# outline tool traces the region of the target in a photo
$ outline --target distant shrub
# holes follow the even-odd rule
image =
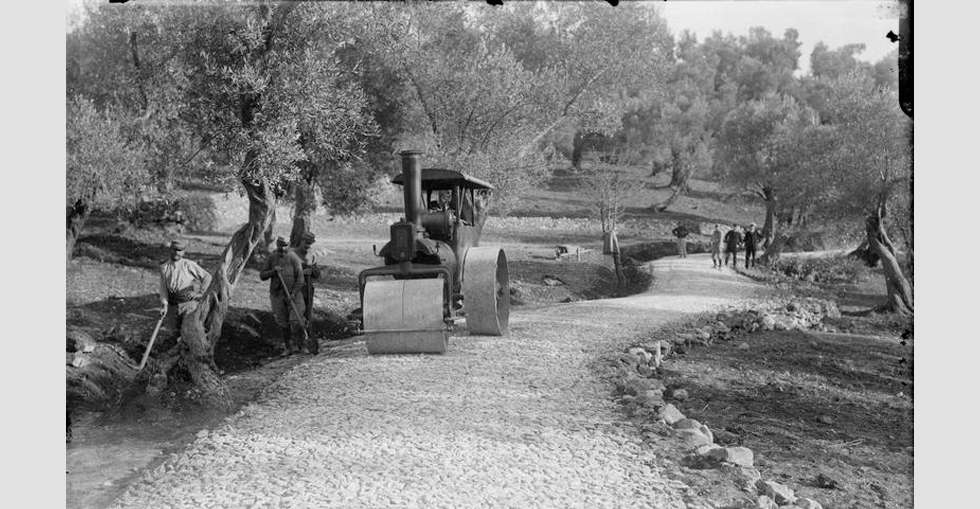
[[[810,231],[799,231],[792,234],[786,239],[783,245],[783,250],[788,252],[791,251],[818,251],[827,249],[826,237],[824,232]]]
[[[194,231],[215,231],[218,220],[217,210],[214,201],[206,195],[196,194],[176,197],[145,200],[137,204],[127,216],[128,221],[139,228],[143,228],[153,225],[160,226],[165,228],[180,227]]]
[[[168,218],[172,216],[176,209],[176,200],[164,198],[153,199],[140,201],[128,214],[126,218],[129,222],[138,227],[141,228],[156,224],[161,224],[167,221]]]
[[[214,201],[209,196],[196,194],[183,197],[178,200],[178,210],[183,212],[185,227],[193,231],[214,231],[217,229],[218,217]]]
[[[830,284],[854,283],[866,280],[870,275],[869,269],[860,261],[848,256],[834,256],[836,257],[814,258],[782,257],[773,264],[773,270],[786,276],[805,281]]]

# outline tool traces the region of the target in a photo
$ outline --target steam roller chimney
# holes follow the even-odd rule
[[[421,165],[420,161],[421,151],[413,150],[400,151],[402,162],[403,184],[405,211],[405,220],[414,223],[417,227],[420,223],[418,218],[421,211]]]

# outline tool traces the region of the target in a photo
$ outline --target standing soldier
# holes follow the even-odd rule
[[[211,283],[212,276],[195,262],[184,258],[185,246],[181,240],[173,240],[170,245],[170,260],[160,265],[161,275],[159,289],[159,295],[162,306],[160,313],[161,317],[166,316],[172,304],[176,307],[175,337],[180,335],[182,328],[184,317],[195,310],[204,291]]]
[[[744,237],[745,255],[745,266],[747,270],[750,266],[750,258],[751,260],[751,266],[755,268],[756,253],[760,238],[760,234],[756,229],[755,223],[750,223]]]
[[[302,316],[305,308],[302,291],[303,283],[303,273],[302,262],[298,255],[292,251],[287,249],[288,243],[282,236],[276,240],[277,250],[268,257],[263,268],[260,272],[260,279],[264,281],[270,279],[270,297],[272,310],[277,324],[282,331],[284,347],[284,356],[300,352],[299,346],[294,344],[292,337],[296,337],[296,343],[301,343],[306,339]]]
[[[677,224],[679,225],[672,230],[672,234],[677,237],[678,254],[680,258],[687,258],[686,245],[686,238],[690,233],[688,229],[682,224]]]
[[[732,229],[727,232],[724,237],[725,247],[725,265],[728,265],[729,256],[731,256],[733,260],[733,266],[737,266],[737,253],[739,244],[742,242],[742,236],[738,229],[737,224],[733,224]]]
[[[715,268],[722,268],[722,241],[723,237],[720,229],[720,225],[716,224],[711,237],[710,248],[712,261]]]
[[[299,245],[293,250],[300,258],[302,262],[304,281],[302,293],[306,304],[304,317],[306,325],[311,326],[312,322],[313,292],[314,292],[313,280],[318,279],[321,273],[320,269],[315,263],[315,256],[309,251],[315,242],[315,235],[310,231],[303,233]],[[318,343],[316,339],[311,337],[307,346],[309,353],[314,355],[318,354]]]

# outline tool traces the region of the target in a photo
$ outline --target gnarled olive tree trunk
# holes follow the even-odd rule
[[[778,222],[776,218],[777,204],[775,191],[770,187],[764,187],[761,193],[765,203],[766,209],[766,214],[763,229],[763,237],[762,241],[765,247],[763,255],[758,259],[761,263],[767,266],[771,266],[780,256],[782,248],[787,238],[778,231]]]
[[[315,191],[312,178],[307,179],[305,175],[293,183],[294,208],[293,212],[291,233],[290,234],[290,245],[294,247],[298,246],[303,235],[311,230],[313,217],[317,207]]]
[[[870,249],[876,253],[881,261],[884,274],[886,280],[887,300],[881,308],[905,316],[912,315],[914,311],[913,302],[913,287],[905,277],[896,256],[896,251],[885,230],[880,212],[868,216],[865,221],[867,239]]]
[[[157,364],[171,383],[185,375],[203,394],[203,402],[218,406],[228,405],[226,384],[219,377],[214,360],[214,348],[221,334],[223,323],[229,307],[231,296],[255,249],[260,243],[272,220],[276,203],[271,184],[266,180],[252,180],[242,179],[249,202],[249,221],[236,231],[221,255],[221,260],[214,272],[211,285],[205,292],[197,309],[183,323],[180,335],[182,340],[176,349],[160,360]]]
[[[71,261],[74,248],[81,231],[90,213],[88,206],[82,200],[78,200],[75,204],[66,208],[66,263]]]
[[[685,161],[685,155],[679,150],[673,150],[671,163],[672,171],[671,179],[669,186],[672,190],[671,195],[663,202],[654,206],[654,210],[658,212],[665,212],[680,196],[688,192],[690,179],[694,171],[694,165],[689,162]]]

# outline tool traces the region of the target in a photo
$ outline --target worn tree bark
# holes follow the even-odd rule
[[[257,246],[270,238],[276,210],[276,197],[270,177],[254,177],[263,173],[251,171],[258,158],[258,148],[246,151],[239,179],[249,201],[248,222],[236,231],[222,253],[218,267],[214,271],[211,284],[205,291],[196,310],[183,321],[180,342],[173,353],[169,352],[156,363],[170,384],[187,377],[200,394],[200,402],[225,408],[230,404],[227,387],[218,375],[214,359],[214,348],[221,335],[223,323],[229,308],[231,295]],[[266,57],[273,49],[277,35],[283,26],[287,14],[295,7],[296,3],[259,4],[260,17],[270,16],[270,26],[263,31],[264,41],[262,50],[257,53],[253,63],[261,67]],[[241,126],[244,131],[253,136],[254,121],[262,102],[262,93],[252,90],[244,90],[237,97]]]
[[[270,183],[264,179],[258,180],[242,179],[249,202],[249,221],[235,232],[222,254],[220,263],[213,273],[212,283],[206,290],[197,309],[183,321],[180,346],[167,358],[160,359],[157,363],[171,383],[185,375],[202,394],[202,403],[220,407],[225,406],[229,403],[226,386],[219,376],[214,361],[214,348],[221,334],[223,323],[229,307],[231,295],[256,247],[271,223],[275,208],[275,197]],[[246,164],[255,159],[255,153],[250,153],[246,158]]]
[[[90,213],[89,207],[80,199],[74,205],[66,207],[66,263],[70,262],[72,258],[74,248],[78,238]]]
[[[866,235],[870,247],[878,256],[882,264],[883,271],[886,279],[887,300],[880,308],[905,316],[912,315],[914,311],[913,302],[913,287],[903,274],[896,256],[896,251],[885,230],[879,208],[879,213],[871,214],[866,219]]]
[[[767,186],[762,189],[762,195],[765,201],[766,209],[766,214],[763,229],[763,243],[765,247],[765,251],[759,259],[760,263],[766,266],[770,266],[779,258],[783,246],[786,240],[784,235],[777,231],[778,227],[778,222],[776,218],[777,205],[775,192],[772,188]]]
[[[672,169],[671,180],[669,186],[672,190],[671,195],[663,202],[654,206],[654,210],[658,212],[664,212],[683,194],[688,192],[690,179],[693,173],[693,164],[685,163],[681,153],[675,150],[672,155]]]
[[[675,192],[685,193],[688,191],[688,187],[691,171],[690,165],[682,163],[679,156],[675,156],[669,187],[675,189]]]
[[[850,256],[862,260],[867,266],[872,268],[877,267],[879,260],[877,253],[871,248],[866,235],[865,238],[859,246],[848,254]]]
[[[311,230],[313,215],[316,211],[317,205],[312,175],[304,175],[293,184],[294,206],[291,231],[289,240],[292,247],[297,247],[300,243],[302,236]]]
[[[617,289],[621,290],[625,289],[626,283],[626,279],[621,257],[621,253],[617,251],[612,254],[614,265],[614,269],[617,280]]]

